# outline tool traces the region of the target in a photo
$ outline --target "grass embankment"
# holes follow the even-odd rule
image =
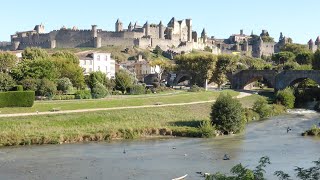
[[[129,139],[141,137],[146,137],[154,135],[169,135],[191,137],[201,137],[207,135],[208,131],[207,126],[201,126],[202,122],[208,121],[212,103],[180,106],[136,109],[117,110],[88,113],[77,113],[54,115],[31,116],[21,117],[0,118],[0,146],[24,145],[37,144],[49,144],[70,143],[88,141],[100,141],[120,138]],[[196,98],[198,100],[200,94],[209,98],[217,97],[219,93],[209,93],[192,93],[185,97],[191,99]]]
[[[109,98],[97,100],[81,100],[59,101],[36,101],[33,107],[29,108],[22,108],[24,107],[16,108],[0,108],[1,114],[26,113],[42,112],[47,112],[53,109],[66,110],[94,109],[95,108],[104,108],[123,107],[134,106],[153,105],[157,103],[164,104],[180,103],[184,103],[200,101],[206,101],[213,100],[217,98],[220,92],[207,91],[209,92],[193,92],[195,93],[187,92],[183,92],[175,94],[161,94],[143,95],[113,96]],[[238,95],[239,93],[231,90],[227,90],[222,92],[227,92],[234,96]]]

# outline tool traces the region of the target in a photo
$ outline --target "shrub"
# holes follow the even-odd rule
[[[295,99],[294,93],[292,89],[288,88],[286,88],[286,89],[278,91],[276,94],[276,102],[283,105],[288,108],[290,109],[294,107]]]
[[[65,77],[65,78],[58,79],[57,84],[57,90],[62,91],[65,93],[66,93],[72,89],[73,87],[72,83],[71,83],[70,79]]]
[[[146,92],[146,90],[144,86],[142,85],[133,85],[133,87],[131,87],[130,92],[130,94],[137,95],[141,94],[145,94]]]
[[[268,104],[267,100],[264,98],[260,97],[254,104],[252,109],[257,113],[258,113],[260,118],[267,118],[271,116],[272,116],[272,110],[270,106]]]
[[[98,99],[103,98],[107,96],[108,92],[106,88],[103,84],[99,83],[97,83],[92,89],[91,94],[92,92],[92,97],[96,99]]]
[[[15,82],[11,76],[9,74],[0,72],[0,91],[7,91],[14,87],[15,83]]]
[[[241,104],[238,99],[233,99],[231,95],[229,94],[221,94],[218,98],[216,102],[212,105],[211,112],[211,118],[212,124],[216,126],[217,130],[221,131],[223,133],[237,133],[244,129],[245,121],[243,109]]]
[[[39,82],[35,79],[29,78],[25,78],[27,79],[24,79],[18,83],[22,85],[24,90],[32,91],[36,91],[37,89],[37,82]]]
[[[112,95],[122,95],[122,92],[120,91],[112,91]]]
[[[259,114],[251,109],[247,108],[245,108],[245,114],[246,120],[247,122],[260,120],[260,118]]]
[[[56,84],[54,82],[47,79],[41,79],[39,83],[37,89],[37,94],[43,96],[52,97],[54,93],[56,90]]]
[[[286,112],[286,107],[282,105],[276,104],[272,104],[272,115],[275,116],[280,115]]]
[[[13,87],[10,91],[23,91],[23,86],[21,85],[17,85]]]
[[[215,135],[215,128],[212,124],[211,121],[204,121],[200,124],[199,129],[202,135],[202,137],[208,138],[216,136]]]
[[[33,91],[11,91],[9,92],[0,92],[0,108],[5,107],[32,107],[34,103],[35,97],[35,92]]]
[[[92,97],[90,90],[79,90],[75,92],[75,99],[91,99]]]
[[[202,88],[196,85],[192,85],[194,86],[190,86],[192,87],[187,91],[192,92],[197,92],[204,91],[204,88]]]
[[[151,89],[147,89],[146,92],[146,94],[152,94],[152,90]]]
[[[54,95],[52,98],[52,100],[70,100],[75,99],[75,95]]]

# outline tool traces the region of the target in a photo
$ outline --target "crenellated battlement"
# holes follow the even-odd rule
[[[189,35],[192,30],[191,23],[184,23],[185,20],[180,21],[172,27],[166,27],[161,22],[158,24],[150,24],[147,22],[142,26],[136,24],[130,23],[127,29],[123,29],[123,23],[118,19],[115,25],[115,31],[98,29],[98,25],[92,25],[91,29],[79,29],[75,26],[71,28],[68,28],[64,26],[60,29],[50,31],[49,33],[45,33],[43,25],[36,25],[33,30],[17,33],[11,36],[11,42],[15,42],[13,49],[23,49],[29,46],[39,46],[43,48],[59,48],[90,47],[98,47],[106,45],[142,46],[145,47],[154,47],[158,44],[166,49],[169,47],[177,46],[182,42],[193,42]]]

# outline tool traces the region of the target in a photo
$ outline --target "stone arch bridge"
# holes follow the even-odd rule
[[[279,90],[285,89],[286,87],[291,86],[306,79],[311,79],[315,81],[316,83],[320,84],[320,71],[318,70],[287,70],[283,71],[269,70],[244,70],[234,74],[229,78],[231,83],[232,89],[244,89],[245,86],[255,81],[262,79],[266,82],[268,86],[275,89],[276,91]]]
[[[274,88],[276,91],[284,89],[289,86],[291,86],[306,79],[313,79],[316,83],[320,84],[320,70],[287,70],[283,71],[271,70],[243,70],[233,74],[228,75],[228,78],[231,84],[231,89],[244,89],[245,86],[255,81],[263,79],[267,83],[268,87]],[[182,70],[173,76],[169,77],[168,82],[170,86],[175,86],[181,81],[186,79],[188,80],[192,79],[191,74]]]

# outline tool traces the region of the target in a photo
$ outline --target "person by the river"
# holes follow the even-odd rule
[[[287,133],[292,130],[290,127],[287,127]]]
[[[230,158],[226,153],[223,158],[223,160],[230,160]]]

